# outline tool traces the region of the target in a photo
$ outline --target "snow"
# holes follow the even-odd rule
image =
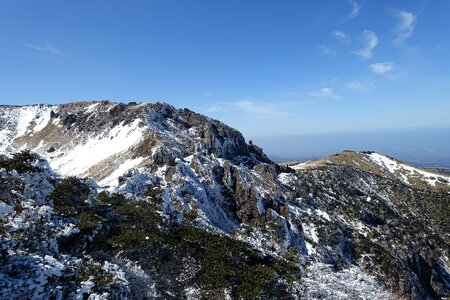
[[[9,135],[10,133],[6,130],[1,130],[0,133],[0,153],[5,153],[5,151],[10,141],[10,137]]]
[[[440,182],[447,183],[445,184],[450,185],[450,177],[436,174],[429,172],[407,165],[398,162],[390,158],[385,156],[378,153],[372,153],[368,155],[371,160],[380,166],[388,170],[390,173],[400,175],[400,177],[406,184],[411,184],[410,180],[414,177],[418,177],[423,181],[432,186],[435,186],[437,181],[440,179]]]
[[[59,233],[60,236],[68,236],[72,234],[74,234],[80,232],[79,228],[76,227],[75,224],[65,224]]]
[[[278,175],[278,179],[282,184],[286,185],[290,185],[289,184],[292,180],[292,174],[288,173],[281,173]]]
[[[377,153],[371,153],[370,155],[369,153],[369,158],[373,160],[376,163],[381,166],[383,166],[389,170],[389,172],[394,173],[399,169],[399,166],[397,162],[387,157]]]
[[[77,291],[77,293],[76,300],[83,300],[84,298],[84,294],[89,293],[89,292],[95,285],[95,283],[91,280],[95,277],[91,276],[90,275],[89,280],[81,282],[81,286]]]
[[[36,132],[42,130],[47,124],[50,119],[50,112],[53,107],[26,106],[20,108],[19,113],[17,118],[16,133],[16,137],[22,136],[28,133]],[[32,122],[34,121],[34,127]]]
[[[57,107],[53,106],[36,105],[34,106],[25,106],[21,107],[7,108],[1,111],[0,118],[4,124],[0,131],[0,152],[5,153],[15,138],[25,135],[30,135],[43,129],[48,123],[50,119],[50,112]]]
[[[14,209],[10,206],[3,202],[0,202],[0,221],[4,221],[3,222],[7,220],[5,216],[6,215],[13,215],[15,213]]]
[[[307,255],[312,255],[316,253],[316,251],[312,244],[309,244],[311,243],[305,241],[305,243],[307,250]]]
[[[289,167],[295,170],[301,170],[305,169],[310,165],[311,161],[305,161],[307,162],[299,163],[291,166]]]
[[[201,299],[201,291],[199,288],[193,287],[188,287],[184,289],[184,293],[185,293],[186,300],[194,300]]]
[[[380,286],[377,282],[375,278],[362,272],[362,270],[356,266],[336,272],[332,269],[332,265],[320,263],[314,263],[306,269],[306,275],[303,279],[305,286],[304,288],[305,292],[301,298],[314,300],[315,299],[359,299],[376,300],[393,299],[394,297]]]
[[[136,119],[133,123],[125,126],[121,124],[111,129],[111,130],[106,136],[99,138],[92,138],[86,142],[77,145],[71,149],[62,156],[54,155],[57,156],[54,160],[50,158],[50,166],[62,174],[67,175],[82,175],[91,167],[99,163],[105,159],[128,149],[137,143],[142,137],[144,128],[139,127],[140,120]]]
[[[85,108],[86,113],[90,113],[94,111],[95,109],[100,103],[95,103],[91,105],[90,105]]]
[[[319,216],[324,218],[328,221],[331,221],[331,219],[328,213],[322,210],[318,209],[315,210],[315,211],[318,216],[319,214]]]
[[[140,158],[132,159],[128,160],[123,163],[114,171],[107,177],[101,180],[98,184],[102,186],[108,186],[117,187],[118,185],[118,181],[117,179],[129,170],[134,168],[138,166],[144,159],[143,157],[138,157]]]
[[[317,235],[315,225],[312,223],[308,224],[304,223],[302,224],[305,235],[305,236],[315,243],[317,243],[319,242],[319,238]]]

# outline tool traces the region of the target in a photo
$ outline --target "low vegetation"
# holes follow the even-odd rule
[[[36,155],[27,150],[25,150],[20,152],[16,153],[10,158],[0,154],[0,169],[5,168],[9,172],[14,170],[19,173],[23,173],[32,172],[38,169],[32,165],[33,161],[37,159]]]

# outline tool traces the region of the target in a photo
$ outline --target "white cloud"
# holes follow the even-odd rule
[[[381,63],[375,63],[370,65],[369,67],[371,71],[377,74],[383,75],[384,74],[394,71],[394,64],[391,62],[383,62]]]
[[[333,88],[328,87],[324,87],[310,93],[311,96],[318,97],[332,98],[336,99],[340,99],[340,97],[336,95],[333,89]]]
[[[368,92],[372,87],[373,86],[372,83],[365,83],[358,81],[352,81],[347,84],[347,87],[351,90],[358,92]]]
[[[24,45],[28,48],[38,51],[43,52],[50,54],[62,54],[62,51],[55,48],[48,43],[44,44],[45,45],[39,44],[34,44],[24,43]]]
[[[350,5],[351,3],[352,8],[351,12],[346,16],[343,18],[343,22],[347,22],[358,16],[361,8],[361,5],[359,4],[355,1],[349,1]]]
[[[367,59],[372,57],[373,55],[373,50],[377,45],[379,42],[379,40],[375,33],[371,31],[367,30],[365,30],[362,35],[363,37],[362,39],[365,45],[364,48],[357,50],[351,51],[355,54],[363,58]]]
[[[401,44],[405,41],[413,34],[416,21],[416,17],[413,13],[406,11],[398,11],[397,13],[396,11],[396,16],[399,20],[395,29],[396,38],[394,41],[395,44]]]
[[[326,46],[320,45],[322,46],[318,46],[322,55],[331,56],[335,56],[337,55],[336,51],[333,51],[335,50],[329,48]]]
[[[337,30],[335,30],[331,32],[332,36],[339,40],[346,42],[348,42],[350,40],[349,36],[345,33],[341,31]]]

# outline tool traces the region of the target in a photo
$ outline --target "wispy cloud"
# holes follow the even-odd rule
[[[370,83],[365,83],[358,81],[352,81],[348,83],[347,84],[347,88],[351,89],[350,90],[363,93],[363,92],[367,92],[371,90],[373,86],[373,84],[369,82]]]
[[[339,100],[341,98],[337,95],[336,95],[332,87],[324,87],[317,90],[311,92],[310,95],[316,97],[331,98]]]
[[[202,109],[206,112],[211,113],[226,113],[238,111],[248,113],[252,115],[259,116],[288,116],[293,114],[286,108],[289,106],[293,106],[302,105],[310,103],[310,101],[303,101],[273,102],[259,102],[253,101],[249,99],[243,99],[245,100],[230,102],[222,102],[214,104],[209,107]]]
[[[392,81],[396,81],[404,79],[407,75],[407,71],[403,70],[402,69],[397,67],[393,62],[383,62],[381,63],[376,63],[369,65],[369,69],[373,72],[379,75],[381,75],[387,79]]]
[[[322,45],[318,46],[319,49],[321,54],[327,56],[336,56],[337,54],[337,52],[332,49],[329,48],[329,47]]]
[[[252,101],[247,100],[243,101],[240,101],[228,103],[235,108],[252,114],[261,115],[287,115],[288,113],[270,104],[266,104],[256,103]]]
[[[392,62],[384,62],[380,63],[375,63],[370,65],[369,68],[374,73],[382,75],[393,71],[395,70],[394,65]]]
[[[398,22],[394,31],[396,35],[396,38],[394,39],[394,43],[398,45],[400,45],[406,41],[413,34],[416,21],[416,17],[413,13],[406,11],[397,11],[394,15],[398,18]]]
[[[364,30],[362,34],[362,40],[365,44],[364,48],[357,50],[351,51],[355,54],[363,58],[367,59],[372,57],[373,55],[373,50],[377,45],[379,42],[379,40],[375,33],[371,31],[367,30]]]
[[[30,49],[38,51],[45,53],[54,55],[58,55],[63,53],[62,51],[55,48],[47,42],[46,44],[36,44],[24,43],[24,47],[25,46]]]
[[[222,106],[214,105],[209,107],[208,107],[204,110],[207,112],[208,112],[212,113],[221,111],[223,108]]]
[[[350,5],[351,3],[352,8],[350,13],[342,19],[343,22],[347,22],[353,19],[359,15],[360,10],[362,6],[355,1],[349,1]]]
[[[331,32],[331,35],[337,39],[342,41],[344,42],[348,42],[350,41],[350,37],[347,34],[343,32],[338,30],[335,30]]]

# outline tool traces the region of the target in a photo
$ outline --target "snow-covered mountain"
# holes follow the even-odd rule
[[[178,298],[347,299],[431,299],[448,296],[450,288],[450,226],[448,215],[450,204],[450,177],[410,166],[378,153],[345,152],[316,161],[278,165],[269,160],[260,148],[246,141],[238,131],[220,122],[185,109],[177,109],[165,103],[133,103],[125,104],[102,101],[58,105],[0,106],[0,152],[6,156],[1,159],[0,212],[2,237],[0,283],[4,296],[11,292],[19,298],[76,297],[95,299],[120,298]],[[28,234],[37,240],[48,239],[47,244],[26,244],[22,238]],[[35,266],[35,271],[14,273],[17,264]],[[75,271],[80,267],[86,268],[83,274]],[[36,233],[36,222],[43,228]]]

